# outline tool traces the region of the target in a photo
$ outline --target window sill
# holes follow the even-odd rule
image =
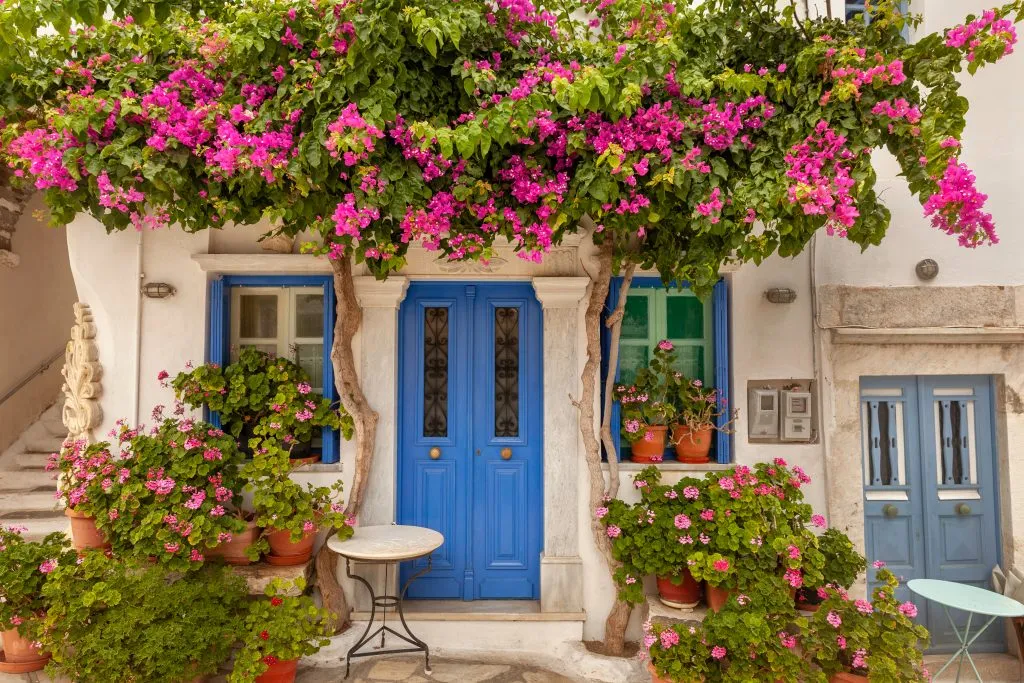
[[[673,472],[696,472],[723,471],[728,469],[734,465],[730,464],[713,463],[699,464],[683,463],[674,461],[667,461],[653,465],[662,471]],[[620,472],[637,472],[651,466],[650,464],[635,463],[627,461],[618,463]],[[608,470],[609,466],[607,462],[602,462],[602,470]]]

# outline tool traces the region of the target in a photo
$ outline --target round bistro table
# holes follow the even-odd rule
[[[969,662],[977,680],[981,682],[981,677],[968,649],[980,635],[998,618],[1024,617],[1024,604],[1006,596],[974,586],[947,581],[931,579],[914,579],[907,582],[907,586],[913,593],[941,605],[960,644],[959,648],[933,677],[937,679],[955,660],[959,659],[955,681],[959,682],[964,658]],[[969,614],[962,634],[955,624],[949,612],[950,608],[961,610]],[[990,617],[972,636],[970,632],[974,614]]]
[[[371,595],[371,616],[363,634],[347,653],[345,679],[349,675],[351,659],[384,654],[423,652],[425,656],[425,673],[430,674],[429,646],[412,633],[404,617],[403,603],[406,592],[413,581],[431,570],[432,553],[444,543],[442,533],[423,527],[400,525],[378,525],[357,528],[351,539],[343,540],[333,537],[328,541],[328,548],[345,559],[347,576],[363,584]],[[397,596],[387,594],[389,570],[394,569],[396,578],[399,562],[417,559],[427,556],[427,565],[408,579]],[[352,573],[352,564],[383,564],[385,568],[384,593],[377,596],[371,583],[362,577]],[[387,608],[396,608],[405,634],[400,633],[387,625]],[[409,647],[385,650],[385,637],[389,633],[407,643]],[[372,651],[360,651],[380,634],[380,645]],[[379,606],[382,617],[381,626],[371,633]]]

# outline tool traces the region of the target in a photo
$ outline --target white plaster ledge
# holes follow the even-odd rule
[[[310,254],[263,254],[259,253],[243,254],[201,254],[192,254],[192,258],[204,272],[232,275],[266,274],[271,275],[300,274],[329,274],[333,271],[327,259]]]
[[[955,328],[926,327],[928,328],[831,328],[833,344],[1017,344],[1024,343],[1024,328],[1019,327],[1009,328]]]
[[[532,283],[539,301],[544,309],[575,309],[584,295],[591,279],[587,277],[533,277]]]
[[[701,464],[685,463],[669,461],[656,464],[657,468],[662,471],[675,472],[694,472],[723,471],[732,467],[732,464],[712,463]],[[652,465],[646,464],[629,462],[621,462],[619,465],[619,472],[638,472]],[[609,467],[607,462],[602,462],[602,470],[608,471]]]
[[[387,280],[379,280],[371,276],[358,276],[353,278],[356,296],[362,308],[397,308],[405,296],[410,281],[407,277],[391,275]]]

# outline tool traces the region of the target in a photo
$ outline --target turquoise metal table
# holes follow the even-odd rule
[[[941,605],[961,646],[933,677],[937,679],[954,661],[958,659],[956,681],[959,682],[963,662],[965,657],[970,664],[978,681],[982,680],[968,649],[980,635],[998,618],[1024,617],[1024,604],[1006,596],[974,586],[947,581],[930,579],[914,579],[907,582],[907,587],[916,594]],[[950,608],[964,611],[969,614],[962,634],[955,624],[949,612]],[[971,630],[974,615],[981,615],[990,618],[971,636]]]

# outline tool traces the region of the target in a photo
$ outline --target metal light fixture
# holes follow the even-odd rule
[[[789,304],[796,300],[796,292],[790,288],[772,288],[765,291],[765,298],[772,303],[779,304]]]
[[[939,269],[938,263],[932,259],[925,259],[918,262],[915,267],[915,271],[919,279],[926,281],[934,279],[938,275]]]
[[[141,288],[142,294],[148,298],[155,299],[161,299],[169,297],[176,293],[176,289],[170,284],[159,282],[149,282],[143,284]]]

